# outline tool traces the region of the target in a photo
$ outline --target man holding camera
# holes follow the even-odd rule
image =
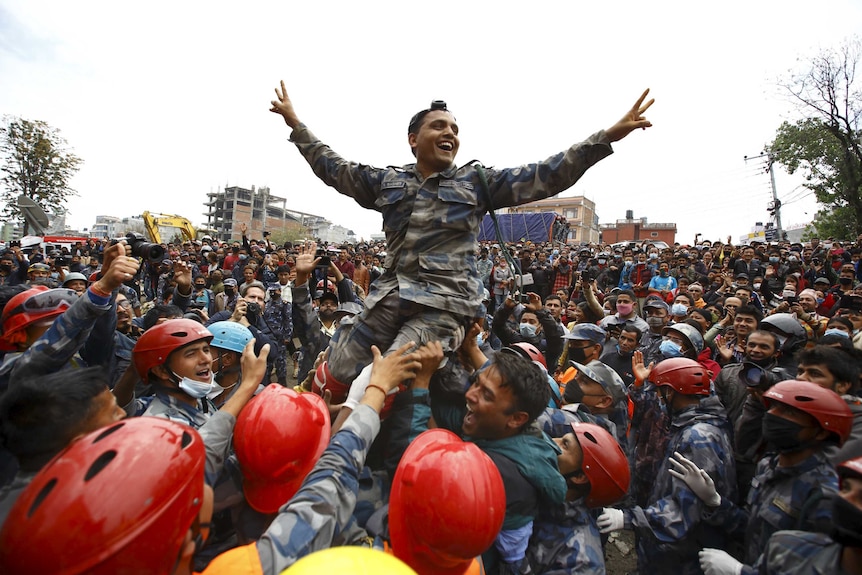
[[[503,170],[484,169],[472,163],[459,169],[454,162],[459,148],[458,125],[442,100],[414,115],[408,126],[408,143],[417,162],[398,168],[379,169],[345,160],[315,137],[298,117],[282,83],[271,108],[292,130],[291,139],[320,179],[366,208],[382,212],[387,242],[386,271],[375,282],[365,302],[366,310],[337,333],[331,345],[331,377],[343,386],[350,384],[359,372],[372,361],[370,348],[373,343],[389,353],[411,340],[420,345],[433,340],[441,341],[446,352],[459,348],[466,329],[482,303],[482,289],[475,258],[479,225],[487,211],[553,196],[571,187],[591,166],[612,153],[611,143],[622,139],[635,129],[652,126],[643,115],[653,102],[645,92],[619,122],[543,162]]]
[[[266,289],[261,282],[253,281],[242,286],[234,309],[217,312],[206,323],[206,327],[220,321],[231,321],[239,323],[250,329],[256,340],[255,349],[258,353],[264,344],[271,344],[268,360],[267,375],[275,368],[278,382],[285,386],[287,381],[286,354],[285,342],[292,337],[291,304],[282,302],[280,297],[272,298],[266,303]]]

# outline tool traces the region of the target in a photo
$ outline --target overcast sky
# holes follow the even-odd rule
[[[696,232],[711,240],[747,233],[755,221],[766,220],[771,184],[760,163],[742,159],[759,154],[783,120],[796,118],[778,83],[796,63],[860,31],[862,4],[857,1],[653,2],[383,2],[127,2],[0,0],[0,113],[47,121],[61,132],[85,163],[71,184],[81,195],[69,202],[69,225],[90,228],[97,214],[128,216],[148,211],[179,214],[202,224],[206,194],[226,185],[268,186],[294,209],[323,215],[365,237],[381,230],[380,214],[362,208],[318,181],[288,139],[289,129],[268,109],[275,85],[283,78],[300,118],[324,141],[347,159],[378,166],[411,162],[405,131],[410,116],[434,99],[446,99],[462,130],[459,165],[475,158],[490,166],[505,167],[541,160],[619,119],[647,86],[657,101],[647,114],[655,127],[632,134],[564,195],[585,195],[596,202],[601,224],[623,218],[628,208],[652,222],[677,222],[679,242],[690,242]],[[817,205],[797,189],[799,179],[777,173],[779,197],[785,199],[784,226],[811,220]]]

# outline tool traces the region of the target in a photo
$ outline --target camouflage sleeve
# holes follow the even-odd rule
[[[534,528],[527,552],[527,557],[534,573],[545,575],[564,575],[573,573],[589,575],[605,575],[606,571],[601,539],[598,529],[586,508],[579,502],[567,502],[562,510],[556,510],[552,513],[543,513],[534,524]]]
[[[489,171],[489,187],[494,208],[516,206],[558,194],[574,185],[590,167],[613,152],[612,148],[603,130],[594,134],[584,141],[571,146],[568,150],[557,153],[544,161],[513,168]]]
[[[292,308],[292,313],[294,325],[294,332],[299,338],[302,344],[311,349],[317,349],[319,352],[321,335],[320,331],[317,327],[317,316],[312,307],[308,284],[300,286],[295,286],[291,288],[293,301]]]
[[[386,172],[369,166],[347,161],[317,139],[314,135],[304,124],[300,124],[292,133],[290,138],[311,167],[316,176],[327,185],[334,188],[340,193],[352,198],[363,207],[370,209],[378,209],[375,205],[380,182]]]
[[[359,477],[370,445],[380,429],[379,415],[369,407],[361,404],[349,417],[342,428],[334,437],[296,495],[281,509],[279,514],[256,544],[264,575],[277,575],[302,557],[318,550],[329,548],[333,542],[350,524],[356,501]]]
[[[704,505],[682,480],[673,478],[669,483],[669,489],[648,508],[634,507],[628,510],[624,510],[626,525],[631,525],[641,539],[652,542],[656,549],[666,553],[673,551],[684,553],[692,550],[680,546],[698,545],[689,536],[701,521],[701,515]],[[723,483],[723,470],[718,468],[724,458],[718,455],[724,450],[718,441],[707,433],[699,433],[693,426],[684,431],[676,449],[715,479],[718,487]],[[668,463],[661,469],[660,474],[666,474]],[[661,483],[666,477],[659,477],[656,481]]]
[[[204,443],[206,456],[205,465],[205,476],[207,484],[213,486],[221,474],[225,460],[231,449],[232,434],[236,421],[233,415],[220,410],[207,420],[198,430]]]
[[[97,319],[111,308],[113,298],[102,298],[87,290],[85,294],[76,300],[74,304],[56,319],[48,330],[22,354],[11,367],[11,383],[17,378],[26,376],[51,373],[59,370],[82,348],[90,334]]]

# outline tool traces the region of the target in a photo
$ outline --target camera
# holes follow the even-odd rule
[[[325,249],[317,249],[315,254],[316,258],[321,258],[316,267],[323,268],[329,268],[331,261],[327,254]]]
[[[245,316],[250,325],[256,325],[261,313],[261,309],[259,304],[255,302],[246,302],[246,312]]]
[[[790,305],[795,305],[799,303],[798,297],[796,296],[789,296],[785,298],[785,301]]]
[[[165,250],[161,245],[148,242],[142,234],[133,232],[128,232],[125,237],[112,240],[110,245],[114,245],[125,239],[131,248],[132,256],[148,260],[152,262],[161,262],[164,258],[165,254]]]
[[[55,265],[62,267],[68,266],[69,264],[69,259],[65,256],[60,255],[62,256],[59,256],[55,257],[54,261]]]

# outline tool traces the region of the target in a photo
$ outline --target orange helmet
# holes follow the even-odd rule
[[[263,513],[274,513],[294,495],[325,449],[330,440],[330,420],[328,406],[319,396],[309,393],[299,394],[292,390],[276,384],[270,384],[247,404],[238,417],[234,431],[234,447],[243,475],[243,487],[246,499],[253,509]]]
[[[143,381],[147,382],[148,374],[152,368],[164,363],[172,352],[184,346],[203,339],[211,340],[214,336],[208,329],[196,321],[188,319],[172,319],[152,327],[139,338],[132,351],[132,357],[136,370]]]
[[[774,401],[791,406],[814,417],[822,428],[833,433],[841,446],[849,438],[853,422],[853,416],[847,403],[833,391],[810,382],[794,380],[787,380],[775,384],[764,393],[763,400],[767,407]]]
[[[78,298],[77,293],[72,290],[64,288],[50,289],[44,286],[36,286],[12,297],[4,307],[1,320],[3,332],[3,338],[11,343],[20,338],[15,336],[32,324],[41,320],[54,318],[65,312]]]
[[[651,371],[649,380],[657,386],[667,386],[684,395],[699,395],[708,396],[710,392],[710,377],[708,371],[694,360],[686,358],[671,358],[660,361]]]
[[[11,509],[0,535],[0,564],[8,573],[104,574],[125,573],[168,573],[173,570],[186,535],[199,513],[203,501],[205,450],[201,436],[188,426],[160,418],[141,417],[126,420],[88,434],[60,453],[39,472]]]
[[[573,422],[572,427],[583,453],[582,471],[590,481],[591,489],[586,499],[587,507],[602,507],[612,505],[621,499],[628,492],[630,480],[630,468],[625,454],[616,439],[604,428],[592,423]]]
[[[396,470],[390,495],[389,522],[391,541],[394,553],[420,575],[462,575],[474,558],[490,547],[499,532],[505,515],[506,497],[501,475],[493,461],[473,443],[465,442],[449,431],[442,429],[432,429],[422,433],[407,448]]]

